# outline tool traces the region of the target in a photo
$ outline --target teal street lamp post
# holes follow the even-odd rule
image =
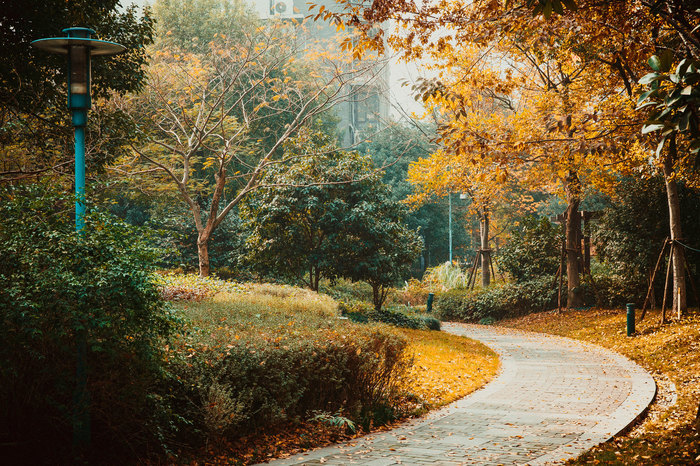
[[[91,57],[115,55],[124,51],[125,47],[117,43],[90,38],[96,32],[90,28],[73,27],[64,29],[65,37],[47,38],[33,41],[31,45],[46,52],[68,55],[68,107],[71,111],[75,138],[75,223],[76,231],[80,232],[85,228],[85,127],[87,123],[87,113],[91,106],[90,88],[91,84]],[[87,388],[87,366],[86,362],[87,344],[87,336],[84,324],[77,323],[76,328],[77,358],[76,365],[76,384],[73,403],[73,447],[78,454],[84,451],[90,443],[89,395]]]
[[[453,257],[453,248],[452,225],[452,193],[448,192],[448,220],[449,242],[449,259],[450,265],[452,265]]]
[[[74,27],[62,30],[67,37],[47,38],[33,41],[31,45],[47,52],[68,55],[68,107],[71,111],[75,137],[75,189],[76,201],[75,216],[76,230],[81,231],[84,227],[85,205],[85,128],[87,121],[87,112],[91,105],[90,89],[91,81],[91,56],[106,56],[118,54],[124,51],[125,47],[117,43],[90,38],[96,32],[90,28]]]

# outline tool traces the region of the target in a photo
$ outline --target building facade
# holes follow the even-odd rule
[[[358,73],[347,86],[345,98],[335,108],[343,144],[347,147],[360,143],[385,126],[390,116],[390,70],[387,60],[375,58],[367,58],[372,67],[369,72]],[[308,0],[248,0],[261,19],[266,20],[288,20],[297,23],[298,39],[301,44],[317,44],[324,41],[328,44],[336,44],[349,32],[337,31],[336,27],[321,20],[314,22],[312,18],[306,18],[313,13],[317,13],[321,5],[330,10],[339,8],[334,0],[317,0],[317,9],[313,12],[309,10]]]

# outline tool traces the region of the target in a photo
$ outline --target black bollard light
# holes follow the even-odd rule
[[[627,336],[632,336],[635,332],[635,303],[626,303],[627,319]]]

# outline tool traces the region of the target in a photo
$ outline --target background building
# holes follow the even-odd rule
[[[370,71],[361,73],[348,86],[346,100],[335,107],[339,120],[339,128],[344,146],[350,146],[361,142],[386,125],[390,116],[390,68],[387,59],[374,59]],[[306,0],[248,0],[262,20],[292,20],[298,23],[299,40],[306,44],[326,44],[330,47],[338,43],[346,35],[353,32],[339,31],[332,25],[322,21],[315,22],[311,19],[305,19],[312,13]],[[327,9],[332,10],[338,7],[334,0],[320,0],[315,3],[319,6],[323,5]]]

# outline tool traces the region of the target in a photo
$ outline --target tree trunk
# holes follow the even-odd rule
[[[669,212],[669,221],[671,241],[682,241],[682,233],[680,207],[678,191],[678,186],[674,176],[674,170],[673,165],[677,155],[676,148],[675,137],[671,137],[669,141],[669,149],[663,164],[663,168]],[[687,310],[687,295],[684,264],[685,265],[684,251],[681,246],[677,245],[673,249],[672,263],[673,277],[673,308],[679,319],[683,316]]]
[[[583,273],[590,275],[590,263],[591,259],[590,250],[590,240],[591,230],[590,226],[591,212],[585,211],[583,214],[583,249]]]
[[[384,291],[381,284],[371,283],[373,294],[373,303],[376,311],[381,311],[382,306],[385,298]]]
[[[210,274],[210,268],[208,248],[208,236],[203,236],[201,233],[198,237],[197,245],[198,247],[199,271],[199,277],[208,277]]]
[[[568,284],[567,303],[567,307],[572,308],[581,307],[583,304],[583,298],[580,286],[580,276],[578,256],[580,245],[579,235],[580,225],[580,216],[578,211],[580,203],[581,186],[576,172],[571,171],[567,177],[565,189],[568,204],[566,214],[566,267]]]
[[[319,288],[320,276],[320,268],[318,265],[314,267],[312,281],[312,290],[318,292]]]
[[[482,287],[488,287],[491,281],[490,268],[489,270],[490,261],[489,238],[489,213],[487,208],[484,208],[482,212],[482,218],[480,224],[480,238],[481,260],[482,282]]]

